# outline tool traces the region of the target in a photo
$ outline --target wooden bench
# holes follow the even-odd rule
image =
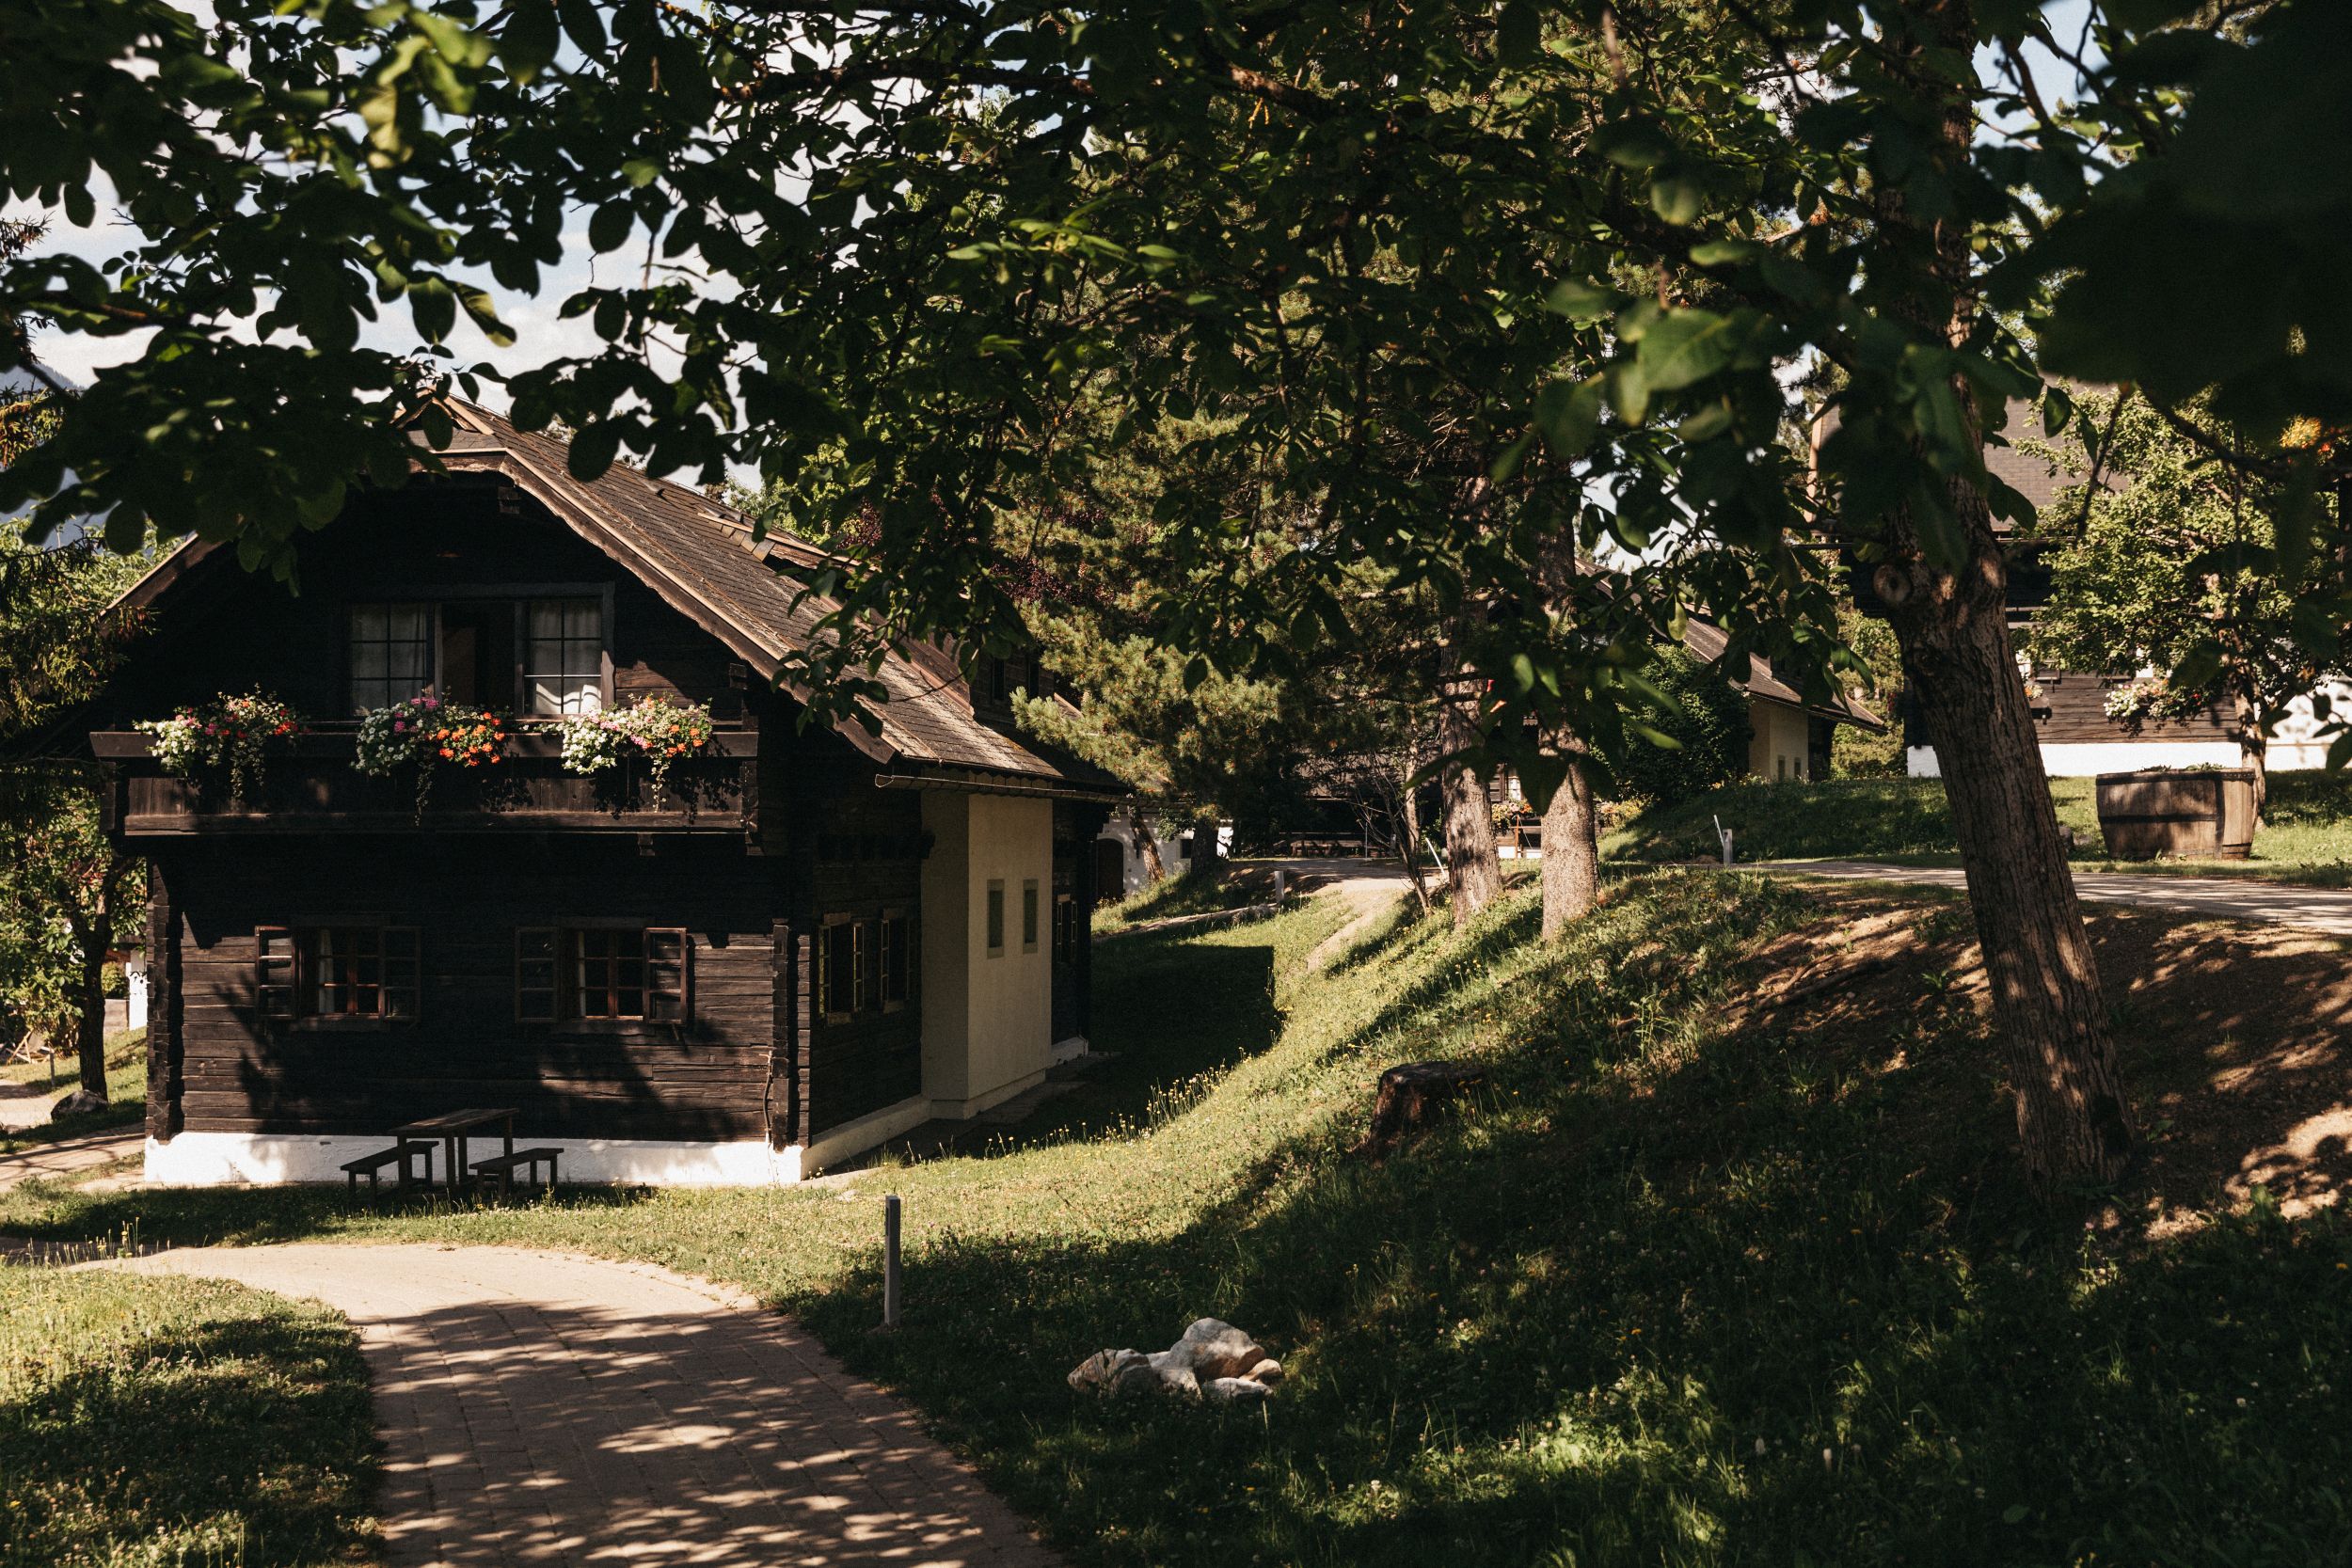
[[[479,1177],[498,1176],[503,1192],[512,1193],[515,1169],[526,1165],[531,1167],[527,1180],[535,1185],[538,1181],[538,1165],[544,1160],[548,1168],[547,1183],[551,1186],[558,1180],[557,1162],[561,1150],[553,1146],[516,1149],[472,1162],[470,1167]]]
[[[430,1142],[404,1140],[389,1148],[342,1164],[350,1191],[356,1193],[358,1177],[361,1174],[369,1176],[372,1192],[380,1185],[380,1171],[386,1166],[397,1163],[400,1168],[399,1185],[404,1188],[416,1183],[419,1179],[412,1171],[412,1162],[421,1155],[423,1162],[422,1183],[429,1185],[432,1180],[431,1168],[433,1146]]]

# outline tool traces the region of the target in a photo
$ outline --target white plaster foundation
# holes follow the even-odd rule
[[[803,1177],[805,1150],[798,1145],[775,1150],[764,1140],[716,1142],[586,1139],[527,1139],[521,1144],[560,1148],[559,1173],[563,1181],[676,1186],[755,1186],[790,1183]],[[311,1135],[184,1132],[166,1143],[150,1137],[145,1146],[145,1180],[163,1186],[202,1186],[346,1181],[341,1164],[389,1147],[389,1135]],[[498,1150],[501,1139],[494,1128],[486,1137],[477,1134],[469,1138],[469,1158]],[[437,1179],[445,1178],[437,1148],[433,1166]]]
[[[2085,777],[2104,773],[2162,768],[2220,767],[2234,768],[2242,765],[2242,752],[2233,741],[2150,741],[2107,743],[2051,743],[2039,747],[2046,777]],[[1932,747],[1907,747],[1907,769],[1911,777],[1941,777],[1940,762]]]

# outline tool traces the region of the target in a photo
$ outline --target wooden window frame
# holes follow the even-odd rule
[[[421,1007],[421,939],[418,927],[373,921],[352,921],[331,926],[297,927],[271,925],[255,927],[255,989],[257,1015],[262,1024],[307,1032],[381,1028],[416,1022]],[[352,938],[350,962],[369,958],[374,964],[373,1010],[322,1011],[315,1003],[324,981],[319,973],[321,939],[329,933]],[[358,951],[360,933],[373,933],[373,954]],[[355,980],[345,982],[354,987],[371,983]]]
[[[517,927],[515,933],[515,1017],[516,1024],[593,1033],[681,1026],[693,1021],[692,939],[690,927],[644,926],[618,920],[587,920],[559,925]],[[632,934],[638,938],[638,984],[634,988],[620,986],[618,965],[626,956],[598,960],[615,965],[607,991],[616,999],[620,991],[635,989],[641,1011],[634,1014],[584,1014],[578,981],[583,960],[582,937],[614,939]]]
[[[886,1014],[904,1010],[914,998],[914,923],[903,908],[883,909],[877,923],[876,949],[878,971],[876,993],[881,1010]],[[893,928],[898,932],[894,963]]]
[[[1024,879],[1022,886],[1022,953],[1030,955],[1039,951],[1042,929],[1041,891],[1039,879]]]
[[[1007,918],[1005,879],[990,879],[985,882],[983,914],[983,934],[985,958],[993,958],[1004,957]]]
[[[1077,943],[1077,906],[1073,894],[1057,893],[1054,899],[1053,958],[1056,962],[1067,963],[1075,962]]]
[[[404,592],[349,601],[343,606],[342,653],[342,691],[347,705],[354,714],[370,708],[358,701],[356,650],[358,641],[356,620],[358,611],[372,610],[417,609],[422,611],[425,622],[423,641],[424,667],[421,689],[437,689],[440,682],[440,619],[437,599],[430,594]],[[389,677],[385,677],[388,700],[384,706],[404,699],[389,693]],[[388,650],[393,643],[389,638],[384,641]]]
[[[616,641],[616,586],[613,582],[576,581],[454,584],[389,584],[380,593],[348,602],[345,608],[342,651],[344,691],[350,694],[350,608],[387,604],[421,604],[429,613],[431,684],[438,690],[444,676],[440,659],[443,603],[501,601],[511,607],[514,648],[505,701],[485,699],[484,705],[530,717],[528,607],[534,599],[596,599],[600,606],[602,644],[599,665],[599,700],[607,712],[614,706],[614,648]]]
[[[823,916],[818,933],[816,971],[818,1016],[827,1024],[847,1024],[857,1016],[859,946],[856,933],[860,923],[855,916],[844,912]],[[848,995],[843,997],[841,979],[835,974],[836,954],[847,954],[842,960],[849,966]]]

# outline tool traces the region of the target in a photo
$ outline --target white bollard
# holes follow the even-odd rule
[[[1722,864],[1728,867],[1734,864],[1734,832],[1723,827],[1718,816],[1712,819],[1720,841]]]
[[[901,1200],[898,1194],[885,1196],[885,1243],[883,1321],[885,1327],[895,1328],[899,1325],[901,1314],[901,1272],[900,1268]]]
[[[1274,901],[1278,907],[1285,903],[1287,893],[1287,871],[1283,868],[1277,868],[1274,875]]]

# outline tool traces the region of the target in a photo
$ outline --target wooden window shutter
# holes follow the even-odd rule
[[[553,927],[517,927],[516,934],[515,963],[515,994],[516,1019],[518,1023],[551,1023],[556,1021],[558,997],[557,932]]]
[[[295,1001],[298,979],[295,944],[292,928],[278,926],[257,927],[255,932],[256,963],[255,990],[258,1014],[262,1021],[289,1022],[295,1017]]]
[[[644,1006],[646,1019],[683,1023],[691,1015],[691,936],[684,927],[649,927],[644,931],[645,978]]]
[[[382,1016],[391,1019],[413,1020],[418,1014],[420,985],[420,932],[415,927],[386,927],[381,933],[382,974],[380,996]]]

